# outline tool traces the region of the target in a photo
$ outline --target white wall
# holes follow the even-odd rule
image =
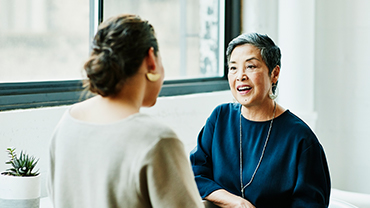
[[[7,167],[4,162],[8,159],[5,151],[7,147],[15,147],[19,150],[25,150],[32,155],[40,157],[40,161],[38,167],[41,171],[42,185],[42,196],[46,196],[45,184],[46,180],[46,172],[48,165],[48,145],[50,137],[54,129],[62,115],[68,106],[56,107],[36,109],[0,112],[0,172],[4,171]],[[156,105],[151,108],[144,108],[140,111],[154,116],[164,123],[173,128],[185,145],[186,152],[190,152],[195,146],[198,133],[213,109],[219,104],[226,102],[233,102],[233,98],[230,91],[220,91],[222,92],[207,93],[170,97],[163,97],[159,98]]]
[[[369,62],[370,58],[370,1],[366,0],[316,0],[316,7],[315,77],[315,106],[318,116],[316,132],[322,140],[328,156],[333,185],[339,188],[355,191],[370,193],[370,139],[368,131],[370,127],[369,117],[370,113],[369,79],[370,75]]]
[[[48,140],[49,140],[53,130],[60,118],[66,107],[57,107],[53,108],[45,108],[39,109],[21,110],[0,112],[0,172],[1,172],[10,167],[4,163],[8,160],[8,156],[6,152],[6,147],[13,147],[17,149],[17,153],[22,150],[24,150],[31,155],[40,158],[37,168],[40,168],[41,178],[44,187],[45,181],[45,173],[48,163],[47,159],[48,155]],[[45,190],[43,187],[42,191],[42,195],[45,196]]]

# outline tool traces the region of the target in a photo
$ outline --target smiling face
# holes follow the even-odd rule
[[[231,91],[235,99],[245,107],[253,107],[257,106],[261,107],[270,103],[269,93],[271,92],[271,86],[273,81],[270,76],[268,67],[262,59],[260,52],[258,48],[250,44],[238,45],[240,46],[235,47],[231,54],[229,62],[229,66],[228,79]]]

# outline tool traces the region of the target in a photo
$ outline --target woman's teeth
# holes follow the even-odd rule
[[[240,91],[243,91],[251,89],[251,87],[243,86],[244,87],[240,87],[236,90]]]

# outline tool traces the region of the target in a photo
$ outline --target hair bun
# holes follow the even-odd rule
[[[153,46],[155,53],[158,51],[158,44],[155,36],[153,27],[146,21],[135,15],[118,15],[107,20],[101,23],[95,36],[93,42],[91,57],[85,64],[84,68],[89,79],[85,85],[91,92],[99,94],[103,96],[109,96],[117,94],[123,85],[122,85],[127,79],[136,74],[143,60],[148,54],[148,50]]]

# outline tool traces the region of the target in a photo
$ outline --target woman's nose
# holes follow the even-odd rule
[[[246,73],[245,74],[245,70],[240,70],[237,75],[237,81],[243,81],[247,79],[248,79],[248,77]]]

